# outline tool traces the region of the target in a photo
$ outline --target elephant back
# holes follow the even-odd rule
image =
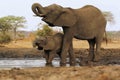
[[[53,36],[54,40],[54,41],[56,45],[55,48],[56,46],[56,50],[61,49],[62,45],[63,38],[63,34],[61,33],[57,33]]]
[[[44,46],[44,50],[54,50],[55,48],[55,44],[54,40],[52,36],[47,36],[46,39],[47,37],[46,41],[46,45]]]

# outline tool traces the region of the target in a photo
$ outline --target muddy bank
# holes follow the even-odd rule
[[[99,66],[95,67],[90,66],[86,67],[56,67],[58,68],[52,67],[36,68],[28,68],[24,69],[14,68],[10,70],[0,70],[0,79],[3,80],[120,80],[120,66]]]
[[[38,58],[42,57],[42,55],[43,51],[38,51],[37,49],[31,48],[10,48],[2,47],[4,48],[0,48],[0,58]]]
[[[42,57],[44,52],[36,49],[34,48],[12,48],[0,47],[0,58],[41,58]],[[100,56],[105,57],[118,57],[116,58],[120,57],[120,49],[101,49],[101,51]],[[88,55],[88,49],[80,49],[74,48],[74,50],[76,57],[84,56],[82,57],[84,57]]]
[[[32,58],[39,59],[43,58],[43,51],[40,51],[36,49],[32,48],[7,48],[3,47],[5,48],[0,48],[0,59],[9,58],[23,58],[27,59]],[[120,66],[120,49],[102,49],[100,55],[101,58],[99,62],[93,62],[92,65],[104,65],[115,64],[119,64]],[[80,63],[81,58],[87,58],[88,54],[88,49],[74,49],[75,55],[77,59],[77,63]],[[58,57],[57,54],[56,57]]]

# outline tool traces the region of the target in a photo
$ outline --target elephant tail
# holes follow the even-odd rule
[[[103,12],[103,14],[104,18],[105,16],[106,21],[110,22],[112,24],[116,23],[115,22],[114,16],[111,12],[107,11]]]
[[[106,43],[106,46],[108,44],[107,33],[105,30],[104,39]]]

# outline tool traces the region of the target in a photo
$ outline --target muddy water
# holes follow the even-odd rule
[[[32,59],[16,59],[10,58],[12,59],[1,59],[0,62],[0,68],[21,68],[34,67],[45,67],[45,63],[46,63],[44,58],[38,59],[30,58]],[[52,63],[53,63],[54,68],[55,67],[59,67],[59,59],[57,58],[55,58]]]
[[[35,59],[36,58],[22,59],[8,58],[10,59],[4,58],[4,59],[0,59],[0,69],[1,69],[5,68],[3,69],[7,68],[5,69],[16,68],[22,68],[35,67],[46,67],[45,63],[46,64],[45,58]],[[60,67],[60,63],[59,65],[60,59],[58,58],[54,58],[53,62],[52,60],[53,67]],[[66,63],[66,67],[69,67],[71,65],[67,64]],[[68,64],[69,60],[67,57],[67,62]],[[79,64],[75,65],[78,66],[79,66]],[[76,60],[77,60],[77,59],[76,58]]]

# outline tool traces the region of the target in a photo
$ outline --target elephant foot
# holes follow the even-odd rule
[[[76,62],[75,61],[71,61],[70,64],[70,66],[75,66]]]
[[[52,63],[46,63],[46,67],[47,66],[53,67]]]
[[[82,66],[87,66],[88,61],[80,61],[79,65]]]
[[[85,58],[81,57],[80,56],[80,61],[79,65],[82,66],[86,66],[87,62],[87,60]]]
[[[79,65],[82,66],[93,66],[94,65],[93,61],[92,61],[84,60],[86,61],[81,61]]]
[[[75,57],[71,57],[70,60],[70,66],[75,66],[76,64],[76,58]]]
[[[94,61],[94,55],[93,54],[89,54],[87,60],[90,61]]]
[[[98,62],[100,59],[100,55],[98,54],[96,55],[95,56],[93,61],[95,62]]]
[[[62,67],[66,66],[66,62],[62,63],[64,62],[60,62],[60,66],[64,66]]]
[[[93,64],[93,62],[94,61],[90,60],[92,58],[89,59],[88,57],[86,58],[81,57],[80,60],[80,61],[79,65],[82,66],[89,66]]]

